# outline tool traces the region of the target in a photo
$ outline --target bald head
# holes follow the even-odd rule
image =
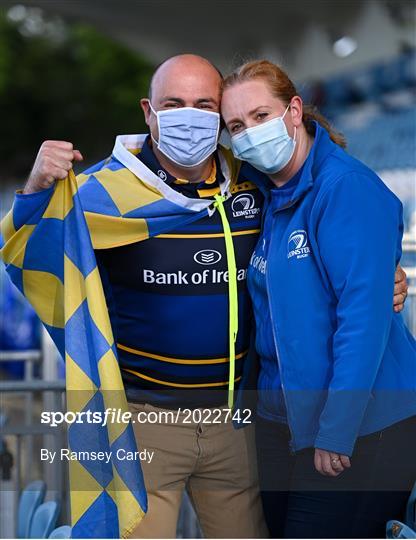
[[[160,64],[156,69],[151,80],[149,90],[149,98],[152,99],[157,88],[166,84],[166,80],[181,78],[188,78],[201,77],[205,80],[213,81],[216,85],[218,84],[221,88],[223,77],[221,73],[208,59],[192,54],[181,54],[169,58]]]

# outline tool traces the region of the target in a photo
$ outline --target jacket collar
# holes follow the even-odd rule
[[[305,162],[299,182],[293,196],[293,201],[295,201],[302,197],[312,186],[322,164],[326,158],[335,148],[335,143],[332,142],[327,131],[318,122],[314,121],[315,129],[315,133],[313,145]]]

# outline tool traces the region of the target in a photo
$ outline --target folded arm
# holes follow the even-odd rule
[[[337,298],[337,329],[333,337],[333,374],[329,386],[327,400],[320,418],[320,427],[314,447],[346,455],[351,455],[370,397],[373,386],[386,345],[394,312],[391,303],[394,291],[396,265],[401,254],[402,219],[400,202],[373,178],[357,174],[352,174],[345,178],[338,179],[320,199],[321,216],[318,231],[318,240],[320,252],[332,288]]]

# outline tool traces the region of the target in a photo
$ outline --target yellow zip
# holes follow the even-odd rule
[[[230,360],[229,373],[229,380],[228,385],[229,389],[228,396],[228,407],[232,409],[234,401],[235,371],[235,346],[238,329],[238,300],[237,277],[237,270],[235,258],[235,254],[232,234],[223,203],[226,199],[226,196],[215,195],[215,200],[214,207],[218,208],[222,222],[223,229],[226,248],[228,275],[229,316],[229,356]]]

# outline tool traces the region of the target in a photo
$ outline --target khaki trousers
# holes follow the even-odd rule
[[[129,403],[134,429],[139,451],[154,452],[151,462],[141,461],[148,497],[148,512],[133,532],[131,538],[175,538],[179,512],[184,489],[188,492],[205,538],[263,538],[268,536],[264,520],[258,487],[254,432],[254,425],[235,430],[230,419],[221,414],[220,423],[205,423],[192,411],[180,412],[157,408],[149,404],[139,404]],[[170,414],[155,422],[161,412]],[[204,408],[196,411],[210,411]],[[139,423],[137,414],[142,418]]]

